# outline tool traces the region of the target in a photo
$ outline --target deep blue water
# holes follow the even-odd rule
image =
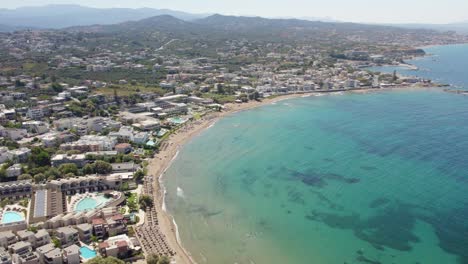
[[[404,67],[396,67],[389,66],[369,68],[372,70],[387,72],[392,72],[395,70],[402,75],[411,76],[423,77],[440,83],[453,85],[456,88],[468,89],[468,44],[456,45],[436,46],[424,48],[428,56],[412,60],[407,61],[407,63],[415,65],[420,69],[414,71]]]

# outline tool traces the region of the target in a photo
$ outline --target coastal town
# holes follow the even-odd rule
[[[434,35],[428,40],[417,41],[410,35],[397,35],[398,43],[360,42],[349,36],[335,47],[325,43],[260,41],[240,37],[219,41],[187,40],[163,36],[156,47],[114,39],[116,45],[109,44],[107,37],[88,31],[25,30],[0,34],[0,164],[0,264],[74,264],[90,262],[99,258],[116,258],[125,262],[158,263],[193,263],[189,253],[182,248],[173,219],[165,210],[164,201],[165,192],[161,177],[182,145],[222,116],[286,98],[339,93],[436,86],[431,80],[391,73],[371,72],[368,67],[386,65],[406,67],[405,60],[426,55],[422,50],[414,47],[422,45],[466,42],[468,37],[451,33]]]

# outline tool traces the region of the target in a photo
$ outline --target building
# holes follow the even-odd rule
[[[44,113],[43,108],[39,107],[34,107],[36,108],[30,108],[27,113],[26,116],[31,119],[34,120],[39,120],[43,118],[44,117]]]
[[[9,197],[15,199],[19,199],[23,198],[28,197],[31,195],[32,189],[32,184],[30,180],[25,180],[21,181],[15,181],[0,183],[0,196],[4,198]]]
[[[67,247],[73,244],[77,244],[79,241],[79,234],[77,230],[71,227],[67,226],[68,227],[61,227],[56,230],[56,233],[57,237],[61,243],[62,247]]]
[[[68,264],[79,264],[80,262],[80,255],[79,253],[80,247],[76,245],[72,245],[63,249],[63,257],[64,261]]]
[[[127,154],[131,152],[132,150],[132,146],[128,143],[120,143],[115,146],[115,150],[119,153],[123,154]]]
[[[111,164],[112,168],[112,172],[116,173],[123,172],[134,172],[137,170],[138,166],[133,162],[126,162],[124,163],[115,163]]]
[[[85,154],[78,154],[70,155],[62,154],[58,154],[51,158],[51,162],[52,166],[57,167],[58,167],[63,164],[74,164],[79,168],[80,168],[86,165],[86,158]]]
[[[39,247],[47,244],[51,242],[51,238],[48,232],[44,229],[39,229],[34,235],[34,241],[33,246],[35,247]]]
[[[32,247],[31,243],[23,241],[19,241],[9,246],[8,247],[9,252],[12,254],[22,255],[28,252],[30,252],[32,251]]]
[[[45,254],[55,249],[55,245],[51,243],[47,243],[49,244],[46,244],[37,248],[36,249],[36,253],[38,254],[40,261],[40,263],[45,263],[44,258],[45,258]]]
[[[63,259],[62,250],[58,248],[54,248],[54,249],[44,254],[44,264],[61,264],[63,263]]]
[[[7,178],[13,178],[17,177],[21,175],[22,169],[21,164],[15,164],[6,169],[6,174]]]
[[[105,151],[113,150],[117,142],[115,138],[104,136],[87,135],[82,137],[77,141],[66,143],[60,145],[60,149],[65,151],[72,150],[77,150],[82,152]]]
[[[134,246],[133,242],[131,241],[127,235],[120,235],[118,236],[110,237],[109,239],[99,244],[99,251],[101,255],[106,257],[110,256],[118,258],[125,258],[129,256],[132,250],[137,250]]]
[[[78,230],[80,242],[81,241],[85,243],[89,243],[91,240],[92,233],[93,231],[93,227],[92,225],[87,223],[83,223],[76,226],[77,231]]]
[[[5,232],[0,232],[0,246],[4,248],[6,248],[13,244],[17,242],[18,240],[17,236],[11,231],[3,231]]]
[[[36,252],[28,251],[23,254],[19,255],[20,254],[13,254],[12,257],[12,262],[16,264],[38,264],[39,262],[39,257],[37,253]]]
[[[0,248],[0,264],[12,264],[12,258],[10,254],[4,249],[6,248]]]
[[[30,242],[33,247],[35,240],[34,232],[27,230],[22,230],[17,232],[18,239],[21,241]]]

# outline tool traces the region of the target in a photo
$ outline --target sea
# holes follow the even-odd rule
[[[167,208],[177,223],[181,242],[198,263],[223,264],[262,264],[266,263],[325,264],[361,263],[368,264],[468,264],[468,96],[445,92],[440,88],[423,89],[399,89],[362,94],[348,93],[307,97],[285,100],[225,117],[185,145],[164,176],[163,182],[168,191],[165,198]],[[425,48],[431,56],[409,62],[418,66],[420,70],[409,73],[452,84],[458,88],[468,88],[468,44]],[[399,68],[399,73],[409,75],[408,70]]]

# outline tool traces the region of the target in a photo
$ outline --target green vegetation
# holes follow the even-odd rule
[[[110,163],[100,160],[98,160],[93,163],[89,164],[87,164],[82,168],[83,174],[107,174],[111,172],[112,172],[112,166]]]
[[[236,96],[234,95],[223,94],[211,93],[205,93],[201,95],[203,96],[201,97],[206,98],[213,99],[215,103],[223,104],[233,102],[236,100]]]
[[[145,210],[146,208],[151,207],[153,206],[154,202],[152,197],[148,195],[141,195],[141,196],[139,200],[140,207]]]
[[[147,262],[147,264],[170,264],[170,260],[169,257],[165,256],[160,256],[156,254],[151,254],[149,255],[148,255],[146,260]]]
[[[126,200],[126,204],[128,207],[130,212],[135,212],[139,210],[138,201],[138,196],[136,193],[132,193],[129,192],[125,193],[125,194],[127,198]]]
[[[65,164],[61,164],[58,169],[59,170],[61,174],[70,174],[77,175],[78,171],[78,166],[77,168],[76,164],[71,163],[67,163]]]
[[[87,261],[87,264],[125,264],[125,262],[121,260],[114,257],[108,256],[110,257],[103,257],[99,256]]]

